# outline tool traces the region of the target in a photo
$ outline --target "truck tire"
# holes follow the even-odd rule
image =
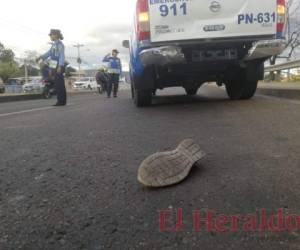
[[[147,67],[142,75],[137,75],[133,73],[131,74],[131,78],[132,94],[134,102],[137,107],[143,107],[150,106],[152,101],[152,95],[154,87],[154,71],[153,67]]]
[[[245,73],[241,70],[235,77],[228,82],[226,84],[226,90],[228,95],[231,100],[244,100],[251,99],[254,95],[257,89],[258,80],[253,79],[249,80],[247,78]]]
[[[146,107],[151,105],[152,97],[152,90],[140,90],[134,89],[134,102],[137,107]]]
[[[132,83],[131,84],[131,97],[134,101],[134,87]]]
[[[197,94],[198,90],[198,88],[194,88],[190,89],[185,89],[187,95],[190,96],[195,96]]]
[[[247,100],[252,98],[255,94],[257,89],[258,81],[247,81],[245,85],[245,86],[242,97],[240,98],[243,100]]]

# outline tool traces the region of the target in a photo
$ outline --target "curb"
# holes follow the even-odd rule
[[[289,89],[285,88],[258,88],[257,90],[257,94],[265,95],[270,96],[282,98],[288,99],[299,100],[300,98],[300,89],[296,89],[290,88]]]
[[[26,95],[17,95],[13,96],[15,95],[9,96],[0,96],[0,103],[9,102],[22,101],[31,100],[42,99],[42,98],[41,94],[28,94]]]

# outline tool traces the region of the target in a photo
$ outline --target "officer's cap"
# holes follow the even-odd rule
[[[62,40],[64,39],[62,34],[60,30],[58,29],[51,29],[49,35],[49,36],[54,35],[58,36],[59,39]]]
[[[113,49],[112,52],[113,53],[115,53],[119,54],[119,51],[117,49]]]

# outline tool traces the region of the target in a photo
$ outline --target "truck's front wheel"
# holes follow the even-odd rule
[[[132,96],[135,104],[138,107],[143,107],[150,106],[152,101],[153,88],[154,89],[155,89],[154,82],[154,70],[151,66],[147,68],[146,67],[142,75],[137,75],[133,73],[131,75]]]
[[[152,90],[140,90],[134,89],[134,102],[137,107],[144,107],[149,106],[151,105],[152,97]]]

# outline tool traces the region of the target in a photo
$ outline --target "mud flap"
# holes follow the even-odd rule
[[[247,64],[246,71],[246,77],[247,81],[252,82],[253,82],[265,79],[264,78],[264,63],[262,62],[250,62]]]

